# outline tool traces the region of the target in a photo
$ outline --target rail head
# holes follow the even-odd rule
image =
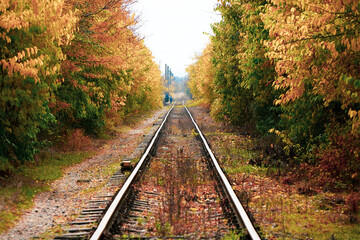
[[[132,172],[126,180],[120,190],[116,195],[113,201],[109,207],[105,214],[101,220],[95,231],[92,235],[90,239],[91,240],[96,240],[100,239],[100,238],[106,229],[119,204],[123,198],[125,194],[131,185],[135,178],[150,152],[156,141],[170,113],[174,107],[174,104],[169,110],[165,116],[164,119],[155,134],[147,148]]]
[[[194,125],[205,147],[205,148],[209,155],[217,173],[224,185],[226,191],[231,200],[236,212],[236,213],[240,217],[241,221],[247,230],[252,240],[259,240],[261,239],[248,215],[247,214],[239,199],[237,197],[231,185],[226,177],[214,155],[207,142],[205,138],[197,124],[187,107],[184,104],[184,106]]]

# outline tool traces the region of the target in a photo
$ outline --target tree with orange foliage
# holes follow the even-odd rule
[[[262,0],[219,0],[217,9],[222,15],[222,21],[213,25],[214,36],[211,37],[212,45],[213,91],[212,112],[220,119],[243,126],[247,124],[255,125],[258,132],[265,136],[272,135],[279,140],[286,162],[294,164],[306,162],[313,165],[315,174],[320,174],[323,181],[318,182],[333,184],[341,182],[348,186],[360,183],[360,157],[360,74],[359,61],[360,55],[359,20],[360,5],[358,1],[351,0],[335,1],[305,0],[299,1],[277,0],[266,1]],[[202,76],[206,70],[198,67],[203,56],[199,56],[196,64],[189,67],[190,85],[195,97],[201,97]]]
[[[128,8],[134,0],[98,0],[94,1],[56,0],[51,1],[39,0],[23,0],[15,1],[5,0],[0,2],[0,62],[1,68],[0,93],[0,170],[8,168],[10,164],[17,161],[32,160],[34,155],[40,144],[38,140],[39,135],[49,143],[50,139],[48,134],[60,134],[71,132],[83,133],[75,129],[82,129],[89,133],[98,134],[105,126],[108,116],[119,119],[133,112],[159,107],[161,103],[161,74],[150,52],[135,33],[136,19]]]
[[[144,106],[148,108],[158,107],[160,103],[160,93],[158,89],[160,85],[160,73],[156,71],[158,67],[153,64],[153,57],[133,31],[137,23],[134,15],[128,9],[133,0],[101,0],[95,1],[90,4],[86,1],[77,1],[67,0],[69,8],[77,12],[78,20],[78,30],[71,45],[63,48],[68,57],[62,66],[62,71],[65,81],[57,91],[58,103],[69,103],[65,106],[57,104],[52,109],[57,112],[62,121],[72,128],[83,128],[89,133],[97,133],[103,129],[105,122],[118,121],[122,119],[124,115],[140,110]],[[72,98],[73,95],[79,96],[76,99]],[[105,118],[112,116],[113,120]],[[144,86],[149,86],[145,91]],[[159,74],[148,74],[149,72]],[[143,101],[147,99],[152,101]]]
[[[359,33],[360,5],[358,1],[351,0],[333,1],[307,0],[299,1],[272,0],[266,7],[266,12],[262,16],[265,26],[269,31],[271,39],[263,43],[269,49],[267,56],[275,61],[278,76],[274,84],[275,89],[282,89],[283,93],[274,103],[285,109],[289,118],[294,123],[287,131],[294,141],[296,136],[307,136],[304,140],[309,145],[316,139],[318,153],[316,157],[320,159],[319,169],[315,172],[322,174],[322,178],[329,182],[329,176],[334,181],[343,181],[347,183],[360,182],[360,177],[356,174],[360,169],[359,155],[360,147],[360,72],[359,64],[360,54],[360,37]],[[313,125],[313,131],[306,135],[306,129]],[[295,133],[295,129],[302,130]]]

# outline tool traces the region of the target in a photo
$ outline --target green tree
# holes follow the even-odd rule
[[[218,4],[217,9],[222,14],[222,19],[220,22],[213,25],[213,30],[214,34],[211,38],[213,46],[213,62],[215,74],[214,84],[216,95],[212,109],[213,114],[219,119],[226,120],[234,124],[241,124],[249,121],[252,117],[250,106],[250,104],[253,99],[251,91],[243,86],[243,79],[242,72],[239,66],[237,56],[239,52],[237,47],[242,38],[239,33],[242,31],[243,27],[242,20],[243,14],[243,10],[240,4],[233,4],[235,1],[222,1]]]
[[[1,67],[0,88],[0,154],[1,161],[0,170],[7,168],[9,163],[18,160],[22,161],[32,160],[38,144],[37,135],[40,130],[46,131],[51,122],[55,121],[54,116],[50,113],[49,104],[52,100],[52,91],[59,85],[58,75],[60,64],[64,57],[60,46],[68,44],[72,38],[76,19],[71,12],[62,12],[64,1],[2,1],[0,8],[0,35],[2,40],[0,44],[0,63]]]

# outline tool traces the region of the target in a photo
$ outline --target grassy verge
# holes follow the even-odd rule
[[[352,193],[348,192],[336,192],[338,193],[314,191],[309,193],[303,193],[303,187],[307,183],[299,182],[287,182],[286,172],[283,176],[272,177],[268,175],[267,168],[259,166],[253,166],[250,160],[261,157],[261,151],[254,150],[257,143],[256,139],[246,136],[242,136],[231,132],[225,133],[212,133],[205,133],[214,149],[222,167],[233,182],[234,189],[241,201],[252,213],[264,236],[268,239],[360,239],[360,224],[351,221],[352,214],[357,214],[358,220],[360,216],[359,212],[351,212],[349,204],[347,200]]]
[[[62,177],[64,168],[80,162],[94,154],[91,152],[80,151],[82,152],[76,152],[56,154],[42,154],[39,160],[33,163],[29,163],[13,170],[12,172],[4,176],[4,181],[0,187],[0,233],[4,232],[12,226],[20,217],[24,211],[32,206],[35,195],[41,192],[50,190],[50,184],[52,181]]]
[[[195,100],[191,100],[186,103],[186,105],[188,108],[198,106],[202,104],[206,104],[205,103],[203,99],[199,99]]]

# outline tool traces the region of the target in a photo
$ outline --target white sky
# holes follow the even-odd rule
[[[161,65],[161,69],[164,73],[164,68],[165,64],[169,65],[174,75],[180,77],[186,75],[186,67],[192,63],[195,55],[202,52],[209,40],[209,36],[205,35],[204,32],[212,34],[211,23],[220,21],[220,14],[213,12],[218,0],[138,0],[134,7],[136,13],[140,18],[141,22],[138,31],[141,36],[145,37],[145,44],[152,52],[157,63]]]

